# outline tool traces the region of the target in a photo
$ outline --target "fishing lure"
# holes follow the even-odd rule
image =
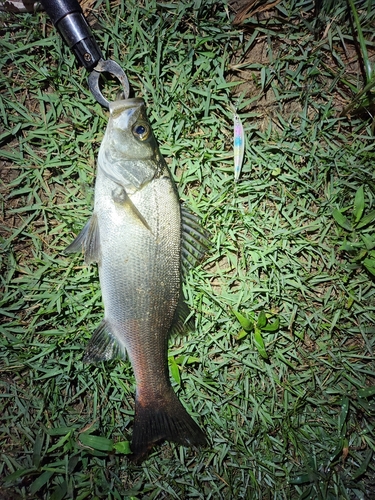
[[[244,155],[245,142],[245,138],[244,129],[240,117],[234,109],[234,183],[238,182],[242,166]]]

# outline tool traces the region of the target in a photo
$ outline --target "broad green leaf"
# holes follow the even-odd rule
[[[66,435],[61,437],[58,441],[58,442],[51,446],[47,451],[47,453],[49,453],[61,447],[71,436],[73,431],[71,429]]]
[[[366,398],[375,395],[375,386],[371,386],[363,389],[358,390],[358,397],[361,398]]]
[[[243,329],[248,331],[252,330],[254,323],[254,321],[243,316],[242,314],[235,310],[232,311],[240,323]]]
[[[201,359],[197,357],[193,356],[188,356],[187,361],[186,359],[186,364],[190,364],[199,363],[201,362]]]
[[[65,436],[72,431],[73,431],[77,428],[73,427],[66,427],[68,426],[64,427],[52,428],[46,430],[47,434],[51,436]]]
[[[266,326],[267,322],[267,318],[265,312],[263,311],[261,311],[258,317],[257,324],[256,322],[256,327],[262,329]]]
[[[368,215],[363,216],[359,223],[356,225],[356,229],[360,229],[363,228],[368,225],[374,221],[375,221],[375,210],[372,211],[367,214]]]
[[[346,306],[344,307],[349,310],[353,304],[355,299],[352,295],[350,295],[347,300]]]
[[[276,318],[274,322],[267,324],[263,327],[262,326],[262,331],[267,332],[274,332],[278,330],[279,328],[280,321],[279,318]]]
[[[348,397],[344,397],[342,401],[340,415],[339,413],[338,420],[338,430],[340,435],[341,435],[343,430],[344,424],[345,424],[349,409],[349,399]]]
[[[238,340],[239,340],[247,336],[249,332],[244,330],[245,329],[241,329],[236,338]]]
[[[33,496],[46,484],[53,475],[55,473],[52,471],[45,471],[37,477],[30,486],[29,493]]]
[[[368,258],[364,259],[363,264],[368,271],[373,275],[375,276],[375,259],[371,259]]]
[[[349,252],[355,252],[363,245],[360,243],[354,243],[346,241],[345,240],[339,248],[339,250]]]
[[[353,228],[348,219],[337,209],[335,209],[332,213],[332,215],[338,225],[339,225],[343,228],[349,231],[351,231],[354,229]]]
[[[41,460],[41,452],[43,444],[44,439],[42,434],[38,433],[35,438],[33,449],[33,453],[32,457],[33,465],[37,468],[38,468]]]
[[[345,441],[347,441],[343,438],[340,438],[340,439],[337,445],[334,450],[329,459],[331,462],[338,458],[341,454],[342,455],[344,445],[346,444]]]
[[[259,353],[264,359],[268,359],[268,357],[265,346],[260,329],[256,327],[254,333],[254,339],[256,347]]]
[[[357,191],[355,197],[353,210],[353,214],[355,223],[356,223],[361,219],[364,209],[365,204],[364,199],[364,190],[362,185]]]
[[[70,457],[68,463],[68,473],[72,473],[80,460],[81,460],[79,456],[78,455],[74,455]]]
[[[169,364],[171,371],[172,376],[175,381],[178,385],[182,385],[181,384],[180,372],[179,367],[175,360],[173,356],[172,356],[168,358]]]
[[[192,364],[201,362],[200,358],[192,356],[179,356],[175,358],[175,362],[179,365],[188,364]]]
[[[49,496],[50,500],[62,500],[65,496],[67,492],[67,488],[68,486],[66,481],[65,479],[62,483],[57,485],[54,489],[50,497]]]
[[[113,440],[102,436],[98,436],[84,432],[79,435],[79,441],[85,446],[92,448],[96,450],[109,452],[114,450],[114,445]]]
[[[354,480],[356,479],[366,472],[369,464],[373,454],[373,452],[371,448],[367,450],[364,461],[362,463],[355,473],[353,475],[351,479]]]
[[[132,452],[130,446],[130,442],[128,441],[122,441],[114,444],[113,446],[116,451],[122,454],[131,454]]]
[[[356,254],[358,255],[353,256],[353,260],[355,261],[359,261],[363,259],[367,254],[367,250],[366,249],[362,249]]]
[[[375,234],[374,236],[366,234],[361,234],[361,238],[367,250],[369,251],[375,248]]]
[[[293,477],[295,478],[290,479],[290,483],[293,484],[303,484],[312,482],[314,479],[311,474],[302,474],[298,476]]]
[[[14,472],[6,476],[5,477],[3,480],[5,484],[12,483],[17,480],[23,476],[27,475],[33,472],[35,472],[35,468],[30,468],[28,469],[23,469],[17,470]]]

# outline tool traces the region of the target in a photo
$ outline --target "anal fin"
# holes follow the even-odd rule
[[[182,335],[190,331],[193,331],[195,326],[194,321],[192,317],[189,318],[191,312],[188,305],[185,302],[185,298],[182,291],[181,289],[179,301],[175,312],[170,332],[173,336],[178,334]]]

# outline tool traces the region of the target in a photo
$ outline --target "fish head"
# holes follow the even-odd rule
[[[113,101],[109,106],[110,116],[105,135],[100,148],[98,158],[98,165],[110,179],[117,183],[130,194],[134,192],[153,179],[159,167],[159,161],[160,155],[158,147],[146,114],[144,99],[136,98]]]

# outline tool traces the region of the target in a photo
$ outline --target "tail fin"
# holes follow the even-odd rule
[[[189,415],[178,399],[172,388],[168,386],[168,391],[164,394],[157,398],[153,398],[144,403],[144,397],[141,402],[137,397],[132,443],[132,447],[133,454],[131,457],[134,462],[139,463],[143,461],[154,445],[159,444],[165,440],[172,441],[187,446],[198,446],[205,445],[207,441],[205,434]]]

